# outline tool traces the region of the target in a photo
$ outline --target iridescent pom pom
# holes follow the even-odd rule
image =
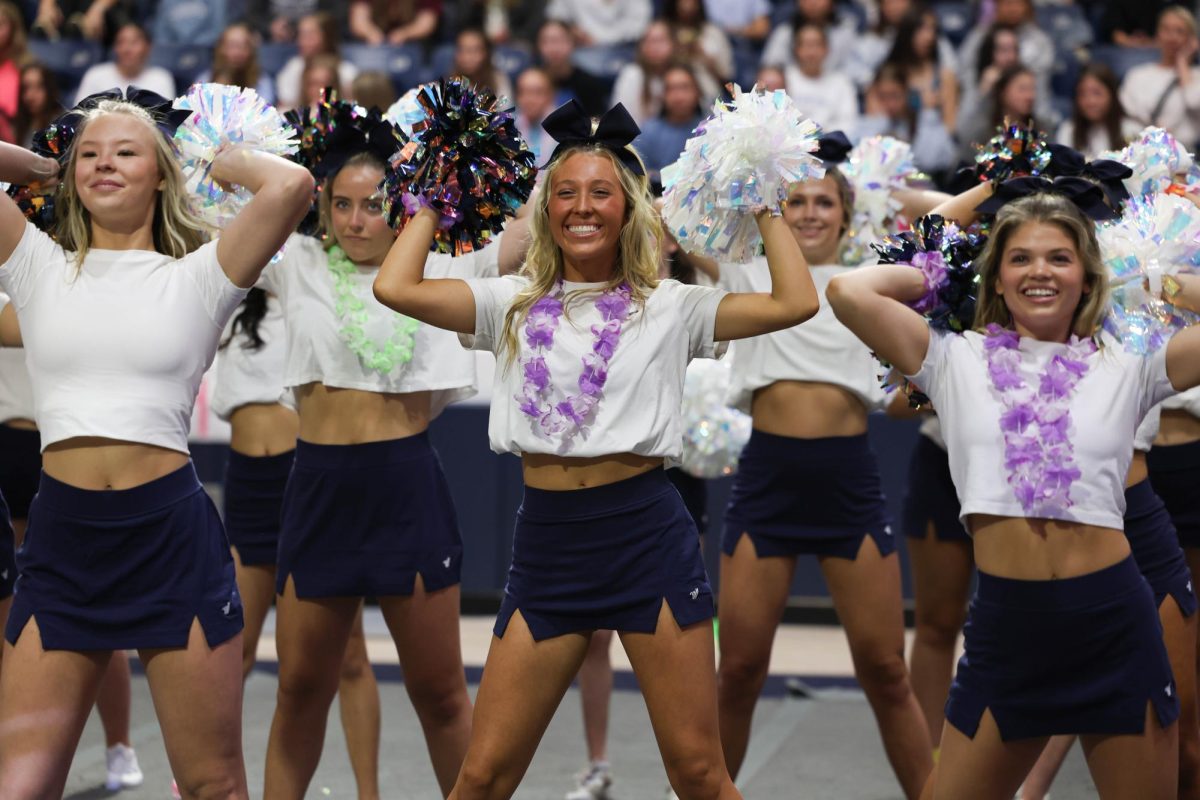
[[[295,154],[298,144],[293,130],[275,108],[263,100],[254,90],[212,83],[192,85],[186,95],[175,100],[175,108],[193,111],[192,115],[175,132],[174,142],[180,153],[181,165],[193,212],[212,230],[222,230],[254,197],[249,190],[237,185],[225,190],[211,178],[210,171],[217,154],[229,146],[242,145],[281,156]]]
[[[432,250],[457,255],[473,252],[489,243],[530,196],[536,176],[535,157],[516,128],[511,109],[503,110],[490,90],[476,88],[464,78],[449,78],[419,86],[415,99],[428,120],[416,120],[410,104],[407,118],[412,124],[413,134],[393,158],[385,186],[385,211],[390,225],[397,229],[422,207],[432,208],[442,216]]]
[[[1162,299],[1162,278],[1167,275],[1194,271],[1200,263],[1200,211],[1190,201],[1164,193],[1135,195],[1126,203],[1122,218],[1098,227],[1097,236],[1103,261],[1109,272],[1110,306],[1103,328],[1118,339],[1128,351],[1140,354],[1150,353],[1163,346],[1176,331],[1200,320],[1200,316],[1177,307]]]
[[[873,256],[871,245],[896,230],[901,203],[892,197],[891,191],[905,188],[910,181],[924,178],[913,162],[911,145],[888,136],[875,136],[863,140],[851,150],[847,162],[839,167],[852,188],[854,203],[850,226],[845,237],[844,263],[855,264],[864,262]]]
[[[387,109],[383,117],[400,129],[407,138],[411,139],[427,126],[429,115],[426,109],[419,100],[420,90],[418,86],[409,90]]]
[[[813,154],[818,147],[819,127],[812,121],[804,118],[785,92],[742,91],[736,85],[732,86],[733,100],[716,102],[712,116],[699,125],[678,161],[661,171],[664,188],[664,217],[668,231],[687,249],[722,261],[749,262],[758,252],[762,243],[753,215],[765,209],[777,215],[792,183],[824,177],[824,166]]]
[[[1134,174],[1124,182],[1132,197],[1166,191],[1181,176],[1195,177],[1197,172],[1192,156],[1170,133],[1160,127],[1148,126],[1128,145],[1120,151],[1112,151],[1102,154],[1102,158],[1110,158],[1129,166]]]
[[[682,469],[697,478],[714,478],[730,475],[736,472],[739,457],[750,435],[751,421],[749,416],[726,405],[725,396],[731,381],[730,366],[721,360],[698,359],[691,362],[686,371],[682,409],[684,432]]]
[[[979,181],[987,180],[998,183],[1013,177],[1032,176],[1040,175],[1049,163],[1051,156],[1045,134],[1031,125],[1007,124],[998,129],[996,134],[985,143],[978,145],[978,151],[975,157],[975,175]]]

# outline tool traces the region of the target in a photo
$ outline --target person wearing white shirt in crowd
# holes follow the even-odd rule
[[[336,18],[329,12],[320,11],[301,17],[297,25],[297,55],[288,60],[275,77],[277,106],[282,110],[294,108],[304,103],[302,81],[306,62],[314,56],[328,55],[338,59],[338,82],[343,87],[349,87],[358,73],[357,66],[339,57],[339,44],[340,34]]]
[[[1195,63],[1198,45],[1196,17],[1186,7],[1170,6],[1159,15],[1155,41],[1160,51],[1160,60],[1156,63],[1143,64],[1133,68],[1125,75],[1120,88],[1120,98],[1126,112],[1141,124],[1165,128],[1191,151],[1200,139],[1200,68]]]
[[[1052,95],[1050,89],[1050,77],[1054,66],[1056,50],[1054,40],[1038,26],[1032,0],[995,0],[993,19],[989,22],[979,24],[970,31],[958,50],[959,63],[969,69],[978,64],[978,55],[984,39],[993,25],[1012,28],[1016,32],[1019,62],[1031,70],[1037,81],[1037,96],[1049,99]],[[968,109],[964,101],[962,111],[965,122]],[[1039,106],[1039,113],[1045,115],[1044,111]]]
[[[842,71],[851,59],[858,36],[858,20],[850,12],[840,13],[832,0],[795,0],[796,9],[789,22],[774,27],[763,48],[760,64],[764,65],[785,63],[791,60],[796,30],[803,24],[818,24],[826,34],[828,53],[826,68],[832,71]]]
[[[758,42],[763,41],[771,31],[771,0],[744,0],[735,3],[724,0],[703,0],[709,20],[720,27],[729,35]]]
[[[828,65],[829,48],[826,29],[815,23],[805,23],[795,31],[793,57],[785,66],[786,91],[803,114],[810,117],[826,130],[854,130],[858,124],[859,117],[857,93],[853,84],[846,76]]]
[[[880,0],[877,18],[870,28],[857,37],[850,56],[843,67],[858,87],[864,88],[871,82],[878,67],[884,61],[894,44],[897,27],[914,6],[914,0]],[[958,59],[953,46],[946,37],[939,35],[937,41],[938,61],[942,67],[957,71]]]
[[[1071,116],[1059,126],[1056,137],[1057,141],[1080,151],[1089,160],[1096,158],[1103,152],[1120,150],[1139,133],[1141,127],[1138,122],[1125,114],[1119,95],[1117,77],[1107,65],[1095,61],[1083,68],[1076,85]]]
[[[112,88],[125,89],[132,85],[148,90],[167,98],[175,98],[176,90],[174,79],[169,71],[160,67],[147,65],[151,47],[151,41],[145,28],[134,22],[128,22],[119,27],[113,46],[113,61],[94,65],[85,72],[76,93],[76,98],[81,99]]]
[[[639,125],[645,121],[661,113],[664,87],[663,76],[677,54],[676,42],[670,26],[664,20],[655,20],[648,27],[639,42],[635,59],[621,68],[613,85],[612,104],[622,104]]]
[[[584,46],[616,45],[634,42],[641,38],[651,20],[653,10],[651,0],[550,0],[546,8],[545,17],[562,21],[570,26],[578,44]]]
[[[536,158],[535,163],[541,164],[557,144],[541,127],[541,123],[555,108],[555,88],[552,80],[546,71],[539,67],[527,67],[516,78],[515,121],[518,129]]]
[[[732,46],[728,35],[717,25],[708,19],[704,4],[699,0],[665,0],[662,17],[672,26],[676,40],[679,57],[684,58],[702,79],[719,88],[733,78],[735,67]]]

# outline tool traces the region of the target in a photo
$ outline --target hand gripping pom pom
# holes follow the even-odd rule
[[[731,381],[731,369],[725,362],[698,358],[687,367],[682,405],[684,432],[682,469],[696,478],[715,478],[730,475],[736,472],[739,457],[750,436],[751,420],[749,416],[725,405],[725,396]]]
[[[891,192],[908,186],[909,182],[924,177],[914,165],[910,144],[886,136],[875,136],[863,140],[851,150],[847,162],[839,168],[851,186],[854,203],[850,226],[845,237],[844,263],[856,264],[864,262],[872,256],[871,244],[883,238],[896,228],[899,221],[898,214],[902,204],[891,196]]]
[[[428,118],[420,121],[410,106],[407,119],[414,133],[393,157],[385,184],[385,212],[390,225],[397,229],[423,206],[434,209],[442,216],[431,250],[459,255],[474,251],[489,243],[530,196],[536,175],[535,157],[516,128],[511,110],[502,110],[490,90],[476,88],[465,78],[449,78],[419,86],[415,100]]]
[[[1051,156],[1045,135],[1032,125],[1006,124],[987,142],[978,146],[978,151],[975,157],[975,174],[978,181],[987,180],[998,183],[1013,177],[1033,176],[1040,175],[1050,162]]]
[[[1163,346],[1175,332],[1200,320],[1200,316],[1172,305],[1160,297],[1163,276],[1194,271],[1200,262],[1200,211],[1189,200],[1162,193],[1133,197],[1127,202],[1121,219],[1099,227],[1097,235],[1103,262],[1108,270],[1111,294],[1109,311],[1104,321],[1104,329],[1120,340],[1126,350],[1139,354],[1151,353]]]
[[[1102,157],[1118,161],[1130,167],[1134,174],[1124,182],[1132,197],[1166,191],[1180,175],[1187,174],[1189,184],[1198,175],[1191,154],[1169,133],[1162,128],[1148,126],[1128,145],[1120,151],[1106,152]]]
[[[813,155],[818,146],[819,126],[803,117],[785,92],[742,91],[734,84],[731,102],[717,101],[712,115],[699,126],[679,159],[661,171],[664,188],[664,218],[669,232],[688,250],[721,260],[746,263],[758,253],[761,241],[753,215],[765,209],[777,215],[792,183],[824,177],[824,165]]]
[[[231,146],[242,145],[284,157],[296,152],[298,144],[293,130],[275,108],[264,101],[254,90],[211,83],[193,85],[186,95],[175,101],[175,108],[193,111],[192,115],[175,131],[174,142],[180,154],[180,164],[190,196],[189,201],[193,212],[210,228],[220,231],[252,200],[253,194],[242,186],[223,188],[212,179],[210,172],[213,162],[221,151]]]

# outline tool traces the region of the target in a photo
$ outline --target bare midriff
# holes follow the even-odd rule
[[[1200,419],[1182,409],[1162,409],[1159,430],[1154,443],[1158,445],[1172,446],[1192,443],[1200,440]]]
[[[0,422],[0,425],[20,430],[33,431],[37,430],[37,425],[32,419],[22,418],[11,418]]]
[[[299,420],[296,412],[278,403],[266,404],[246,404],[236,409],[230,417],[231,431],[230,447],[234,452],[251,457],[266,457],[278,455],[295,449],[299,428]]]
[[[968,517],[967,524],[973,535],[975,561],[979,570],[990,575],[1013,579],[1043,581],[1076,577],[1101,570],[1125,559],[1131,552],[1123,530],[1063,521],[973,514]]]
[[[867,432],[867,410],[857,396],[843,388],[831,384],[812,382],[778,381],[755,391],[753,396],[751,410],[754,428],[765,433],[796,438],[817,438],[861,435]]]
[[[186,465],[190,459],[189,454],[154,445],[130,442],[100,437],[76,437],[48,445],[43,452],[43,470],[49,476],[59,481],[78,488],[97,491],[130,489],[157,479],[177,470]]]
[[[1135,449],[1133,456],[1127,475],[1125,484],[1125,488],[1129,488],[1149,478],[1146,457],[1146,453]]]
[[[392,440],[420,434],[428,428],[431,414],[431,392],[392,394],[351,389],[331,388],[319,383],[310,383],[299,388],[296,393],[299,416],[299,439],[312,444],[347,445]]]
[[[626,453],[589,458],[575,458],[544,454],[526,453],[522,458],[524,483],[531,488],[555,491],[566,491],[600,486],[631,478],[662,466],[663,458]]]

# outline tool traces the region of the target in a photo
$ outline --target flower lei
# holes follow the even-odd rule
[[[563,314],[562,285],[560,280],[553,292],[537,300],[528,311],[525,324],[525,339],[532,353],[522,360],[523,386],[521,393],[514,396],[522,412],[536,421],[547,435],[563,435],[564,440],[583,430],[599,402],[599,396],[607,379],[608,365],[619,343],[623,324],[631,314],[631,290],[627,282],[605,291],[594,302],[604,322],[592,326],[593,341],[590,352],[582,357],[582,370],[577,382],[579,391],[556,402],[552,398],[557,395],[544,356],[552,350],[560,318]]]
[[[369,317],[366,303],[359,297],[351,276],[357,273],[355,266],[340,247],[335,245],[328,252],[328,268],[334,283],[334,309],[341,323],[339,336],[349,349],[357,355],[363,366],[384,376],[389,375],[397,365],[407,363],[413,358],[415,334],[420,324],[413,319],[400,314],[393,314],[393,331],[391,337],[381,345],[367,338],[364,327]]]
[[[1082,475],[1073,458],[1073,446],[1069,438],[1071,420],[1069,407],[1074,389],[1090,368],[1086,358],[1097,350],[1094,340],[1072,336],[1064,353],[1054,356],[1041,374],[1036,393],[1028,386],[1020,375],[1019,333],[992,324],[987,326],[984,349],[990,381],[1003,406],[1000,423],[1005,445],[1005,466],[1008,471],[1008,481],[1026,514],[1036,517],[1053,517],[1073,504],[1070,495],[1070,486]]]

